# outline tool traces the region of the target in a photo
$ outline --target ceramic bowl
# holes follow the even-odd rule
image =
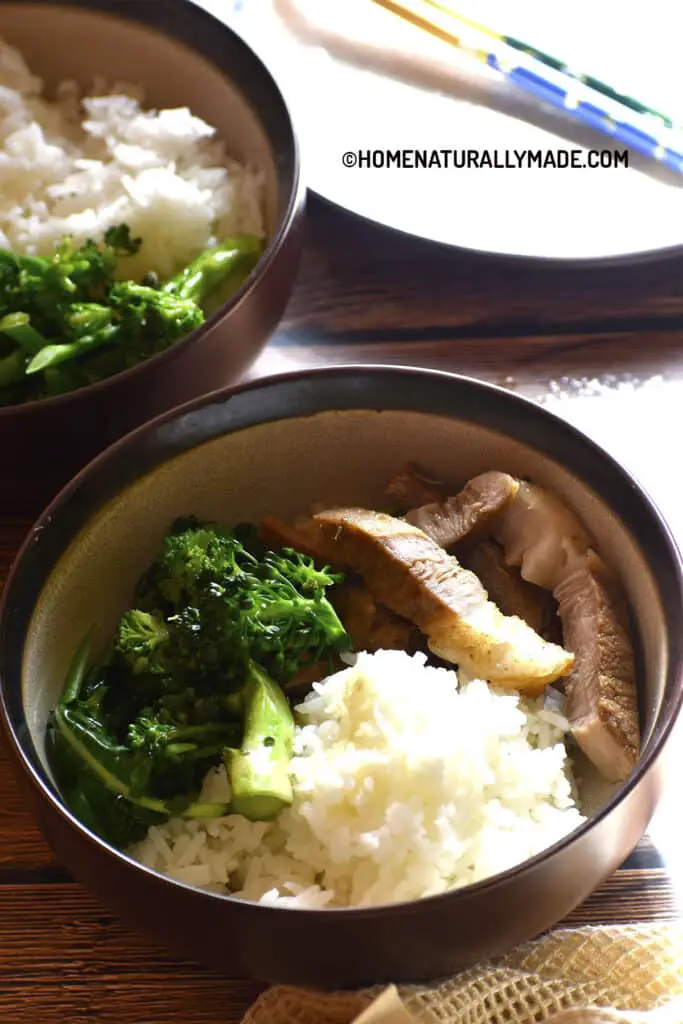
[[[194,397],[236,381],[251,364],[280,319],[292,289],[299,257],[304,196],[295,131],[284,99],[264,64],[231,29],[188,0],[123,0],[0,2],[0,36],[22,51],[30,67],[51,87],[65,79],[74,79],[87,88],[97,76],[110,81],[128,81],[145,87],[147,105],[158,108],[186,106],[216,128],[232,157],[263,169],[265,181],[265,214],[268,243],[264,255],[244,285],[197,330],[164,353],[97,385],[39,402],[0,408],[0,469],[3,513],[36,513],[76,471],[114,439],[153,416]]]
[[[349,367],[298,372],[205,397],[138,429],[95,460],[62,493],[35,525],[13,567],[0,613],[0,690],[10,753],[43,830],[61,862],[118,914],[187,954],[220,970],[276,983],[330,987],[435,979],[503,951],[559,922],[622,863],[642,835],[656,806],[662,782],[662,752],[682,702],[683,604],[680,555],[659,513],[633,479],[607,454],[571,426],[536,405],[502,389],[449,374],[405,368]],[[305,910],[274,908],[188,887],[151,872],[90,834],[64,807],[45,763],[44,736],[47,716],[61,691],[73,651],[88,628],[99,623],[104,638],[112,629],[173,518],[190,513],[231,523],[274,512],[287,518],[308,509],[313,502],[384,505],[383,485],[408,460],[417,460],[457,487],[474,474],[496,467],[554,489],[581,516],[606,561],[618,572],[630,604],[636,646],[643,745],[640,761],[628,780],[615,788],[598,784],[586,767],[576,771],[588,820],[564,840],[513,870],[450,893],[407,903],[363,909]]]

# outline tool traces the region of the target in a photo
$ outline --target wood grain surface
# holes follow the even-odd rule
[[[565,394],[576,410],[594,394],[596,383],[608,391],[627,383],[633,390],[635,410],[639,385],[658,377],[662,387],[678,388],[683,378],[683,258],[640,266],[567,268],[552,264],[518,264],[456,253],[393,234],[354,219],[318,201],[310,201],[306,249],[296,290],[279,331],[249,376],[309,366],[348,362],[413,364],[476,375],[540,399]],[[132,933],[99,905],[56,862],[24,806],[4,750],[0,755],[0,1024],[237,1024],[260,988],[243,980],[215,976],[198,966],[177,960],[142,936]],[[674,918],[681,912],[674,884],[653,844],[646,837],[623,867],[569,917],[567,924],[616,923]],[[29,524],[0,518],[0,582]]]

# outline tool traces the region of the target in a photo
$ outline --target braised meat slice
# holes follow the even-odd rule
[[[352,641],[355,650],[376,651],[382,649],[417,651],[424,639],[413,623],[396,615],[387,608],[377,603],[360,580],[347,579],[330,591],[329,597]],[[339,550],[328,538],[322,525],[311,517],[298,517],[292,525],[273,515],[267,515],[259,523],[259,536],[264,543],[276,550],[282,547],[291,547],[314,558],[318,565],[326,565],[336,569],[347,569],[339,560]],[[292,681],[293,686],[322,679],[330,671],[329,664],[304,668]]]
[[[355,651],[401,650],[413,653],[420,648],[422,639],[420,632],[413,623],[401,617],[378,603],[362,582],[354,580],[348,580],[333,589],[330,595],[330,599],[352,641]]]
[[[517,616],[523,620],[545,639],[555,642],[561,642],[560,622],[557,616],[557,606],[550,593],[524,580],[518,569],[506,563],[503,550],[494,541],[484,541],[458,553],[459,560],[464,567],[475,573],[488,593],[489,599],[493,601],[505,615]]]
[[[553,492],[521,480],[514,500],[492,521],[492,535],[503,547],[508,564],[519,567],[522,578],[552,592],[563,579],[583,563],[592,544],[591,539],[574,513]]]
[[[260,520],[258,533],[262,542],[272,549],[277,550],[283,547],[290,547],[313,558],[318,565],[328,565],[334,568],[341,568],[334,560],[338,554],[333,545],[328,544],[321,528],[311,517],[298,517],[292,525],[273,515],[267,515]]]
[[[566,711],[575,739],[607,781],[620,781],[628,776],[638,757],[640,740],[634,656],[621,589],[592,547],[592,541],[577,517],[556,495],[538,486],[523,482],[514,501],[494,522],[493,535],[502,545],[507,563],[518,567],[524,579],[553,592],[561,619],[564,645],[575,655],[574,669],[565,681]]]
[[[490,530],[491,521],[514,500],[519,488],[519,481],[504,472],[489,471],[471,479],[459,493],[442,501],[424,505],[408,512],[405,517],[406,521],[417,527],[440,546],[448,550],[465,540],[470,543]]]
[[[386,494],[399,511],[404,512],[424,504],[442,501],[447,497],[448,490],[445,484],[424,468],[413,462],[409,462],[398,474],[391,479],[386,488]]]
[[[548,643],[520,618],[504,616],[488,596],[479,579],[418,528],[402,520],[361,508],[330,509],[316,514],[315,519],[326,527],[328,539],[339,551],[339,558],[360,574],[373,597],[396,614],[412,621],[427,637],[430,650],[442,659],[459,665],[470,675],[488,680],[494,684],[536,695],[548,684],[567,674],[573,665],[573,655],[556,645]]]
[[[556,590],[565,643],[575,656],[573,669],[565,681],[566,712],[576,741],[606,779],[615,782],[625,779],[633,769],[639,753],[640,737],[636,692],[634,655],[628,635],[621,620],[618,604],[611,592],[612,584],[599,557],[592,552],[584,563],[565,577]]]

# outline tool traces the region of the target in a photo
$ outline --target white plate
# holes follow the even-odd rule
[[[522,94],[500,82],[495,73],[475,65],[455,64],[453,50],[364,0],[196,0],[234,27],[263,57],[279,81],[292,108],[302,144],[304,173],[309,188],[329,201],[370,220],[436,242],[489,253],[560,260],[606,260],[649,257],[683,245],[683,176],[663,173],[632,153],[629,168],[416,169],[344,167],[343,155],[348,152],[387,150],[496,150],[504,162],[504,151],[614,149],[611,139],[575,125],[562,114],[538,108]],[[680,38],[671,18],[683,20],[669,0],[649,0],[647,24],[657,23],[657,5],[668,29],[656,39],[644,37],[641,23],[619,21],[620,43],[632,62],[636,56],[641,78],[633,89],[649,85],[653,105],[683,96],[681,65],[672,42]],[[567,28],[596,23],[590,0],[575,0],[566,24],[555,20],[545,25],[544,43],[567,54],[572,39],[583,39],[582,59],[600,67],[603,78],[619,69],[605,67],[604,45],[592,59],[582,31],[572,37]],[[346,46],[333,31],[340,18],[356,27],[356,44]],[[538,0],[523,0],[514,8],[529,18]],[[610,0],[597,7],[605,22],[615,14]],[[484,17],[484,0],[479,0],[480,17]]]

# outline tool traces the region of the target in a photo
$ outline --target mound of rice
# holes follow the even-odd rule
[[[427,666],[425,655],[381,650],[358,655],[354,665],[325,679],[296,710],[297,725],[293,766],[295,803],[272,823],[252,823],[237,815],[210,821],[172,821],[149,830],[148,837],[131,852],[145,865],[188,884],[231,892],[241,898],[273,905],[310,908],[375,905],[419,898],[475,882],[522,862],[568,834],[584,820],[577,806],[564,740],[568,724],[555,708],[492,689],[486,682],[459,680],[455,671]],[[230,799],[225,769],[210,771],[202,795],[209,800]]]
[[[125,264],[126,277],[139,278],[152,269],[163,277],[174,274],[203,250],[236,232],[263,236],[262,173],[229,160],[214,130],[185,108],[156,111],[143,109],[140,89],[120,85],[109,91],[103,82],[81,100],[75,83],[63,82],[53,103],[45,100],[42,81],[31,73],[20,53],[0,40],[0,247],[28,254],[49,255],[64,235],[70,235],[80,244],[88,238],[100,240],[107,227],[124,222],[144,241],[140,254]]]

